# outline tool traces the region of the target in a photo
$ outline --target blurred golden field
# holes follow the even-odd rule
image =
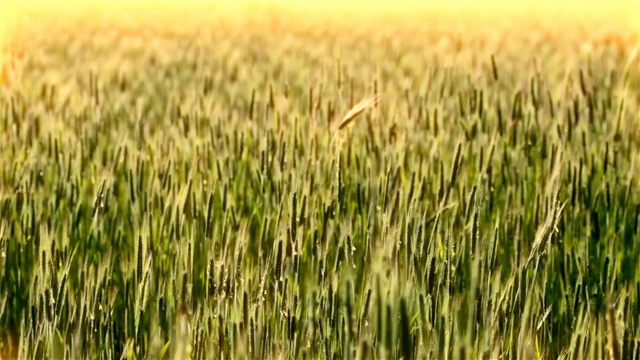
[[[629,46],[638,40],[640,6],[635,0],[603,1],[515,1],[495,0],[427,1],[405,0],[393,2],[357,0],[348,2],[332,1],[318,1],[298,2],[281,0],[199,1],[194,0],[180,1],[165,0],[157,1],[89,1],[3,0],[0,4],[0,34],[5,51],[24,52],[36,46],[33,36],[41,35],[44,41],[63,36],[81,36],[89,31],[112,30],[119,29],[139,34],[176,32],[196,35],[204,31],[258,31],[262,32],[295,31],[337,32],[344,31],[370,32],[405,31],[416,36],[425,31],[471,38],[487,38],[493,36],[505,36],[515,40],[533,31],[562,34],[586,41],[619,41],[620,45]]]
[[[155,1],[94,1],[1,0],[0,5],[0,61],[3,77],[19,76],[21,59],[45,50],[89,46],[83,49],[88,58],[75,59],[75,66],[118,66],[114,51],[102,56],[101,50],[113,49],[114,45],[148,41],[165,51],[181,42],[209,43],[217,38],[235,39],[241,44],[254,38],[271,35],[284,41],[301,36],[318,41],[320,46],[330,46],[334,57],[344,56],[348,63],[349,44],[340,43],[339,39],[360,39],[375,46],[379,42],[396,44],[411,43],[420,48],[423,55],[451,49],[448,55],[456,62],[461,52],[468,57],[474,49],[489,53],[512,55],[533,50],[541,60],[545,55],[544,49],[564,49],[566,54],[584,55],[604,44],[630,60],[636,60],[640,17],[636,0],[604,1],[512,1],[498,0],[476,1],[423,1],[407,0],[392,2],[356,0],[346,3],[338,1],[319,1],[299,2],[280,0],[203,1],[191,0],[183,2],[169,0]]]

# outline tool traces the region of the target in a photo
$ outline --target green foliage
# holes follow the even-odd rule
[[[640,314],[639,233],[640,197],[636,174],[638,159],[639,69],[625,66],[627,58],[610,45],[600,44],[588,55],[569,50],[570,38],[544,37],[535,49],[515,40],[498,49],[475,38],[438,43],[439,33],[396,34],[382,31],[368,35],[297,32],[282,37],[249,27],[241,32],[202,32],[199,36],[167,33],[151,45],[132,39],[82,35],[69,44],[50,37],[34,39],[34,51],[19,64],[20,80],[3,85],[0,101],[0,236],[2,247],[0,287],[1,351],[22,358],[363,358],[603,358],[611,341],[625,359],[639,357]],[[332,127],[360,98],[379,93],[382,101],[345,130],[339,152],[329,148]],[[616,321],[606,322],[609,306]]]

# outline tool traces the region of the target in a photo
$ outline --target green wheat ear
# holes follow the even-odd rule
[[[352,108],[348,111],[332,134],[330,142],[330,147],[333,148],[334,143],[340,132],[356,119],[356,118],[366,110],[376,105],[380,100],[380,96],[376,95],[375,96],[363,99]]]

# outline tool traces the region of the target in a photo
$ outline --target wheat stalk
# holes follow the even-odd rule
[[[379,102],[380,98],[377,94],[375,96],[363,99],[347,112],[335,130],[333,131],[330,143],[330,147],[333,147],[333,144],[340,131],[347,127],[351,123],[361,114],[366,110],[374,106]]]
[[[613,304],[611,302],[611,295],[608,295],[606,300],[607,308],[606,316],[607,324],[607,329],[609,333],[608,339],[607,346],[610,356],[612,360],[620,360],[622,356],[621,355],[618,342],[616,330],[616,322],[614,308]]]

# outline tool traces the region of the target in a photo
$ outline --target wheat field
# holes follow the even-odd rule
[[[369,2],[205,1],[71,2],[1,0],[0,17],[0,357],[14,359],[340,359],[640,359],[640,183],[640,74],[638,9],[632,1],[605,2],[401,1],[397,3]]]

